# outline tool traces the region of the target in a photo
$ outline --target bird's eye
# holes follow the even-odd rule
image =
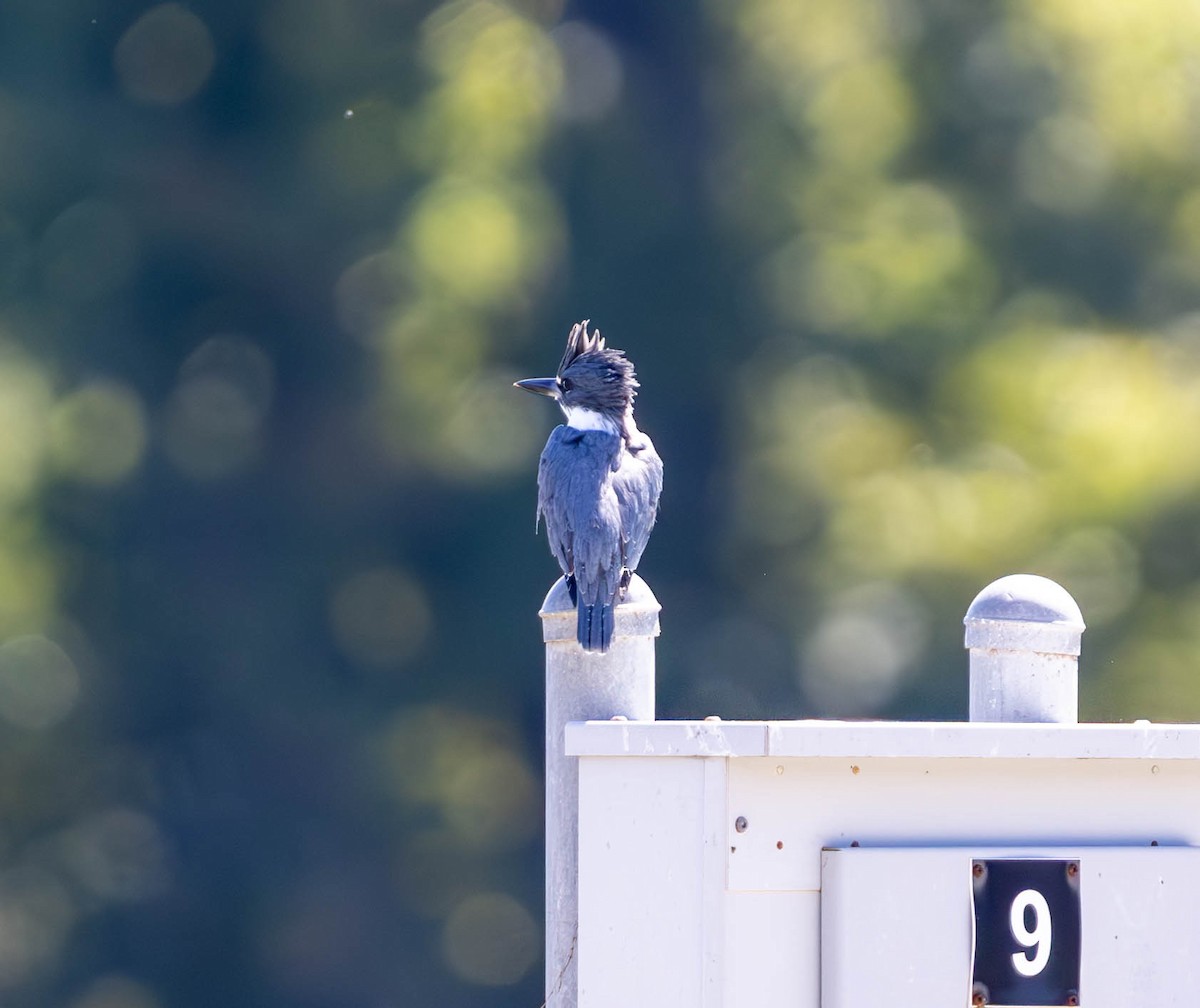
[[[570,392],[573,388],[573,382],[568,378],[560,378],[558,382],[560,390],[565,393]]]

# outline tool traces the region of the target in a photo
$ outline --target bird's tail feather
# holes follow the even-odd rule
[[[584,651],[604,653],[608,650],[612,641],[614,626],[614,604],[600,602],[593,604],[581,603],[578,607],[577,638]]]

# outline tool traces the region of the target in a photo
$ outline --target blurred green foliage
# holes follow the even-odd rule
[[[640,367],[639,419],[667,460],[667,492],[643,572],[665,605],[658,677],[661,715],[963,717],[966,675],[959,619],[976,591],[1003,573],[1033,570],[1061,581],[1087,618],[1081,697],[1086,718],[1200,719],[1200,131],[1200,10],[1189,0],[1051,0],[948,4],[925,0],[754,0],[652,4],[519,0],[271,0],[174,3],[8,0],[0,9],[0,1002],[19,1008],[536,1004],[540,1001],[541,657],[535,609],[557,570],[532,530],[536,455],[556,416],[509,383],[554,368],[570,323],[589,315]]]

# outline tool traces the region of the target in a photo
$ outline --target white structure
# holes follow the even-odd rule
[[[965,615],[965,643],[970,655],[970,721],[1077,723],[1078,698],[1077,673],[1084,623],[1078,605],[1064,588],[1045,578],[1022,573],[998,579],[978,594]]]
[[[546,649],[546,819],[545,985],[547,1008],[572,1008],[576,1004],[578,912],[577,888],[578,870],[577,857],[578,761],[566,755],[564,731],[568,723],[590,719],[618,717],[653,720],[655,708],[654,638],[659,634],[659,603],[642,579],[634,576],[627,590],[625,602],[617,610],[614,637],[610,650],[604,655],[585,654],[576,642],[576,611],[564,579],[560,578],[547,594],[540,612]]]
[[[833,1008],[1053,1004],[1106,1008],[1200,1003],[1200,725],[1078,725],[1074,721],[1074,664],[1083,623],[1069,595],[1045,579],[1018,576],[985,588],[967,613],[973,715],[971,723],[861,722],[588,721],[565,725],[565,752],[578,761],[578,935],[569,953],[578,984],[555,989],[550,1008]]]

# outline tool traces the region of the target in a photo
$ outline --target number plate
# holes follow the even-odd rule
[[[1074,860],[1025,859],[992,859],[972,861],[974,920],[972,999],[974,1005],[1019,1006],[1079,1006],[1081,931],[1079,862]]]

